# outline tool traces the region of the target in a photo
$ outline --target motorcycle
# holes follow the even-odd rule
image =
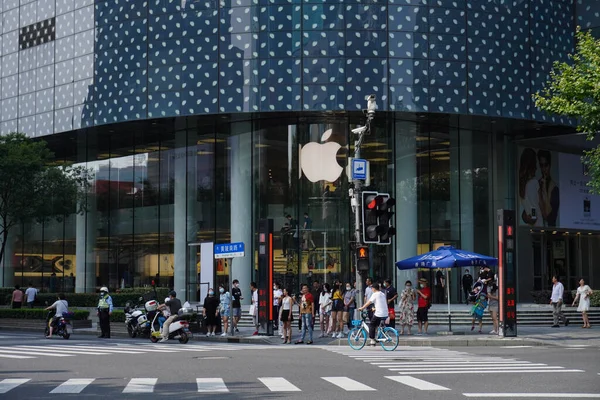
[[[69,313],[65,313],[57,320],[53,330],[53,335],[62,336],[65,340],[69,339],[72,332],[72,327],[70,321],[74,314],[70,312]],[[45,336],[49,336],[49,325],[55,315],[55,311],[51,310],[47,315],[45,331],[44,332]]]
[[[180,343],[184,344],[188,342],[192,334],[189,328],[189,321],[181,318],[186,318],[192,315],[193,312],[191,308],[181,308],[178,312],[177,318],[169,325],[169,339],[178,339]],[[158,318],[163,314],[160,312],[155,312],[155,314],[151,324],[151,331],[150,340],[154,343],[158,342],[161,338],[161,330],[162,324],[159,324]]]
[[[148,319],[148,307],[156,306],[156,301],[152,300],[144,304],[144,310],[128,301],[124,310],[125,316],[125,322],[129,336],[134,339],[137,335],[148,337],[150,334],[150,322]]]

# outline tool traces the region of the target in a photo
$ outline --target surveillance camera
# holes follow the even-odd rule
[[[367,128],[367,126],[361,126],[363,127],[358,127],[354,129],[352,129],[352,133],[359,135],[365,132]]]

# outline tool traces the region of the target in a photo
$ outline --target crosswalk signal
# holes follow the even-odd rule
[[[357,269],[360,271],[365,271],[369,270],[369,248],[365,246],[362,246],[357,248]]]
[[[392,225],[394,212],[393,211],[395,204],[395,199],[386,193],[380,193],[377,197],[377,205],[378,223],[377,232],[379,236],[379,240],[378,244],[383,245],[390,245],[392,242],[392,238],[395,234],[396,230]]]
[[[378,223],[378,205],[377,201],[378,192],[366,191],[362,193],[362,234],[364,243],[379,243],[379,235],[377,231]]]

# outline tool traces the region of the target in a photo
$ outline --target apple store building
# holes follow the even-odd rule
[[[9,236],[0,287],[31,283],[46,291],[53,272],[63,283],[73,276],[72,291],[91,292],[104,285],[110,288],[147,286],[153,282],[184,292],[187,299],[197,300],[198,277],[208,261],[202,260],[199,243],[245,242],[245,257],[213,264],[215,282],[228,282],[230,275],[246,289],[257,273],[257,227],[259,219],[274,219],[274,268],[276,280],[295,293],[304,282],[354,281],[352,241],[355,234],[349,195],[348,159],[354,155],[354,129],[365,124],[366,97],[375,94],[377,107],[371,131],[362,144],[360,157],[370,161],[366,187],[396,198],[394,221],[397,231],[390,246],[370,246],[370,276],[377,279],[390,278],[399,286],[422,275],[434,282],[426,271],[399,272],[393,262],[447,245],[494,256],[497,252],[496,209],[514,209],[519,219],[517,252],[521,299],[530,301],[532,291],[548,289],[550,275],[557,271],[570,279],[582,276],[600,283],[600,270],[592,268],[600,259],[600,200],[583,192],[585,178],[576,159],[592,144],[576,133],[573,120],[541,113],[533,104],[532,95],[544,86],[554,60],[565,61],[574,48],[575,26],[593,24],[595,2],[564,0],[362,0],[340,1],[310,0],[36,0],[24,2],[5,0],[0,12],[1,92],[0,133],[17,131],[45,141],[55,154],[55,165],[83,165],[92,171],[93,179],[85,213],[56,220],[26,223]],[[548,213],[548,206],[529,200],[523,180],[543,179],[545,154],[551,154],[554,187],[560,188],[560,210]],[[592,208],[585,217],[573,211],[585,199]],[[458,287],[463,271],[453,271],[450,282]],[[451,301],[460,301],[460,290],[456,290]]]

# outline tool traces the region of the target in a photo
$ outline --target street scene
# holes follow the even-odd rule
[[[0,393],[3,398],[49,398],[56,394],[71,395],[76,398],[111,397],[121,398],[135,393],[150,397],[207,398],[215,396],[244,399],[267,398],[299,399],[308,396],[325,399],[340,397],[359,399],[372,396],[391,396],[410,399],[461,399],[484,396],[488,398],[596,398],[600,396],[598,357],[600,353],[599,343],[588,347],[505,346],[483,347],[399,347],[395,352],[386,352],[379,348],[355,351],[343,343],[339,345],[297,346],[195,342],[185,345],[175,344],[155,344],[134,339],[121,339],[108,342],[97,339],[78,338],[70,341],[47,341],[29,333],[15,334],[2,332],[0,339],[0,356],[10,368],[3,368],[0,383]]]

